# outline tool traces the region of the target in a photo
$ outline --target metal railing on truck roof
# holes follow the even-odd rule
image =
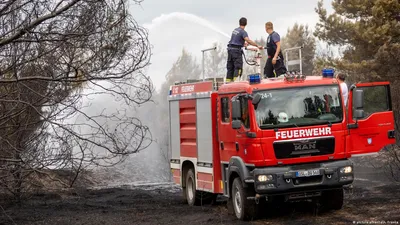
[[[205,78],[204,80],[202,79],[189,79],[185,81],[177,81],[173,84],[175,85],[186,84],[202,82],[208,81],[212,81],[213,83],[213,90],[216,91],[217,91],[222,84],[224,84],[224,78],[220,77],[219,78],[215,77],[213,78]]]

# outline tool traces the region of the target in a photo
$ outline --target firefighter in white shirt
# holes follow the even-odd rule
[[[336,76],[337,80],[338,79],[340,86],[342,94],[342,98],[343,96],[345,106],[347,107],[348,97],[348,88],[346,83],[345,82],[345,74],[341,73],[338,73]]]

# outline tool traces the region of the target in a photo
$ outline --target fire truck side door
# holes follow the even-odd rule
[[[235,138],[236,134],[236,130],[231,129],[232,119],[231,115],[232,109],[231,99],[233,95],[222,95],[218,97],[219,104],[218,111],[218,136],[221,161],[225,162],[229,162],[231,156],[236,154]]]
[[[376,82],[372,83],[361,83],[351,86],[348,100],[349,120],[348,126],[349,134],[346,140],[346,154],[349,158],[351,155],[375,153],[378,152],[387,145],[396,143],[394,131],[395,127],[394,115],[392,109],[390,89],[389,82]]]

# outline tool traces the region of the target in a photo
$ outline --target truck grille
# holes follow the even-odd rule
[[[314,138],[297,140],[277,141],[273,143],[274,152],[277,159],[297,158],[301,157],[314,156],[325,155],[334,153],[335,145],[335,137],[322,137],[320,138]]]

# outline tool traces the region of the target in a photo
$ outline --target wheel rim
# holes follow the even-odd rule
[[[235,210],[237,215],[240,215],[241,213],[241,196],[239,191],[237,187],[235,187],[234,199],[233,199]]]
[[[192,200],[194,196],[193,193],[193,180],[190,178],[189,178],[187,186],[188,192],[188,196],[190,200]]]

